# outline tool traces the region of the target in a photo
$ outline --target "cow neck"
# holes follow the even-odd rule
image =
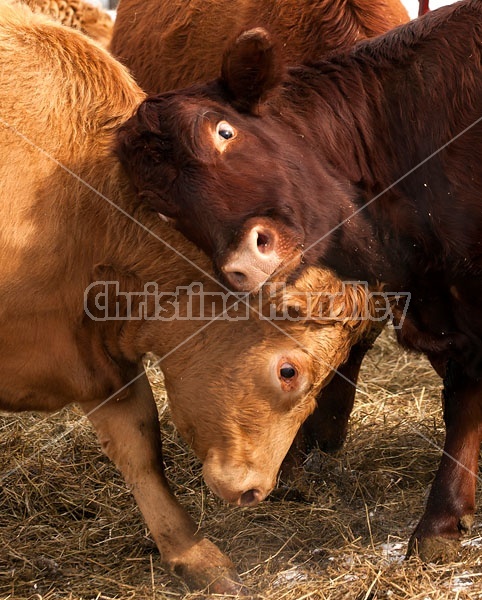
[[[321,157],[355,194],[347,195],[341,218],[346,219],[362,208],[332,236],[333,244],[322,246],[322,261],[343,275],[385,282],[398,272],[398,285],[408,285],[407,273],[419,268],[428,252],[432,260],[443,260],[448,228],[438,232],[431,217],[434,208],[442,215],[449,215],[455,209],[443,168],[443,153],[432,155],[480,117],[481,80],[478,74],[481,57],[482,35],[474,33],[474,22],[482,16],[480,5],[468,2],[455,10],[451,6],[439,11],[431,20],[416,21],[381,38],[359,44],[354,51],[307,68],[293,69],[285,93],[291,95],[290,86],[295,90],[303,89],[303,101],[312,103],[311,118],[303,134],[322,150]],[[464,39],[464,49],[445,40]],[[314,231],[318,239],[327,231]]]
[[[227,304],[222,293],[227,291],[216,282],[209,259],[181,234],[160,218],[158,214],[147,208],[137,199],[121,168],[111,170],[117,193],[115,197],[121,211],[114,221],[111,229],[104,232],[104,244],[91,280],[118,282],[118,287],[111,287],[109,293],[112,310],[120,310],[120,320],[98,321],[103,338],[110,341],[107,349],[110,356],[118,362],[124,359],[135,362],[146,352],[152,351],[162,356],[170,352],[185,340],[194,335],[206,324],[207,319],[199,319],[201,310],[199,306],[202,291],[212,293],[210,300],[214,301],[216,315],[222,313]],[[135,315],[140,302],[147,302],[145,310],[148,318],[127,320],[125,294],[131,294],[134,299],[130,309]],[[110,212],[116,209],[106,208]],[[187,318],[192,314],[194,319]]]

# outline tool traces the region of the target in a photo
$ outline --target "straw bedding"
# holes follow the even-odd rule
[[[421,514],[428,489],[439,460],[444,436],[440,397],[440,381],[423,358],[401,352],[389,331],[383,334],[365,361],[347,441],[342,451],[333,456],[314,451],[290,481],[282,481],[272,497],[254,509],[230,508],[214,497],[202,481],[199,463],[181,441],[169,419],[160,371],[151,367],[149,373],[158,399],[168,477],[177,496],[198,522],[204,533],[230,555],[245,581],[261,599],[272,600],[399,600],[482,599],[482,505],[471,536],[464,544],[459,562],[448,565],[422,565],[417,559],[403,560],[409,536]],[[50,417],[38,414],[0,415],[0,599],[74,600],[87,599],[194,599],[182,583],[168,575],[159,565],[159,556],[126,485],[106,457],[100,453],[93,431],[75,406]]]

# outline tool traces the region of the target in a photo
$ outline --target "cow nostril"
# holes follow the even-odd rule
[[[245,274],[239,271],[227,271],[224,269],[226,278],[230,285],[231,285],[236,289],[243,289],[246,282],[247,278]]]
[[[255,488],[247,491],[242,494],[239,502],[240,506],[253,506],[257,504],[261,501],[262,497],[261,491]]]

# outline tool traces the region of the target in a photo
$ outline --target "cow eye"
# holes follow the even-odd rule
[[[291,380],[295,378],[297,374],[297,370],[296,369],[292,364],[288,363],[283,363],[280,368],[279,373],[281,379],[286,381],[287,380]]]
[[[304,360],[302,357],[300,362],[292,356],[280,357],[275,371],[277,379],[277,389],[282,392],[282,398],[286,401],[292,401],[296,398],[300,399],[300,394],[307,392],[310,384],[304,365]]]
[[[221,121],[221,122],[217,124],[216,131],[217,135],[225,140],[228,140],[234,138],[236,134],[234,129],[229,123],[225,121]]]

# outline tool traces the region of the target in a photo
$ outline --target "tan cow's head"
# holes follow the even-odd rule
[[[349,349],[369,323],[352,319],[354,312],[362,312],[365,298],[340,293],[342,283],[327,271],[309,268],[303,278],[297,282],[299,290],[324,290],[323,299],[317,293],[309,297],[293,288],[275,296],[279,315],[282,308],[295,319],[295,313],[305,316],[311,301],[311,320],[294,321],[284,320],[263,321],[252,311],[249,320],[216,320],[161,361],[173,419],[182,436],[192,447],[202,463],[206,483],[221,498],[235,505],[252,506],[265,498],[274,487],[279,468],[300,426],[314,408],[316,394],[332,377],[336,368],[347,359]],[[176,322],[178,330],[176,337],[181,342],[193,328],[193,321]],[[335,293],[330,315],[336,320],[313,317],[321,309],[326,316],[330,292]],[[150,337],[155,331],[156,323],[146,325]],[[263,305],[263,313],[267,315],[267,305],[273,306],[273,298]],[[258,307],[255,297],[250,303]]]

